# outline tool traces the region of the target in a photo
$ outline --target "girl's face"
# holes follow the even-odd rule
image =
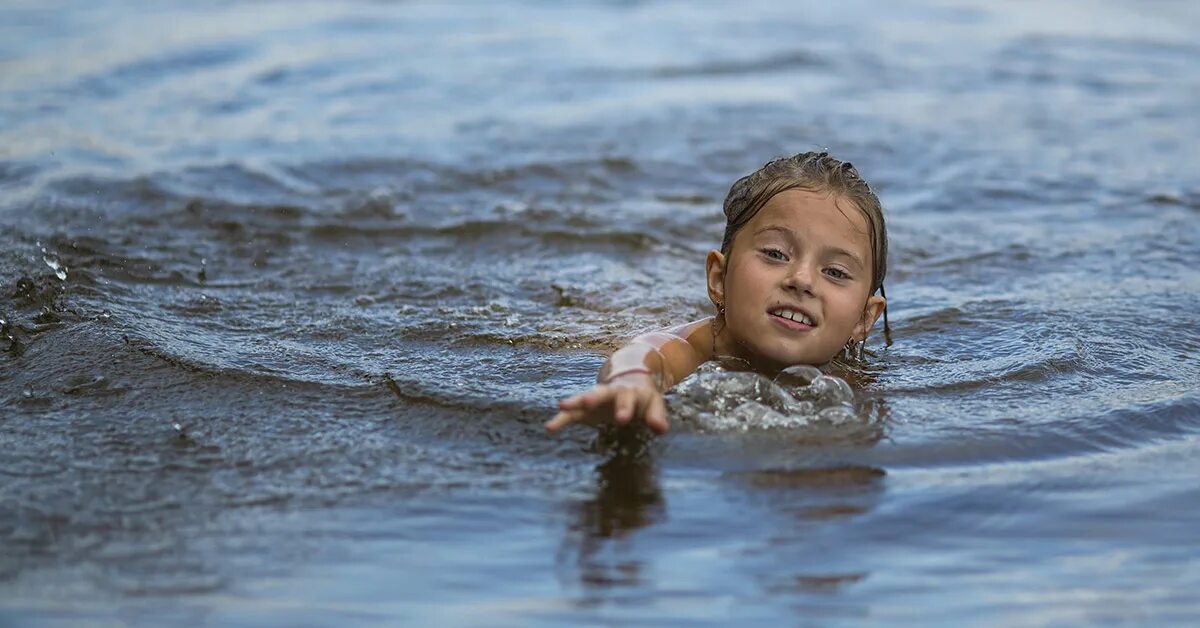
[[[716,352],[746,359],[758,369],[778,369],[797,364],[823,365],[840,352],[849,338],[862,342],[884,308],[884,298],[870,295],[872,276],[872,257],[867,222],[861,211],[851,202],[828,193],[794,189],[776,194],[734,237],[728,257],[715,250],[709,253],[707,267],[709,295],[714,304],[725,308],[725,322],[716,339]]]

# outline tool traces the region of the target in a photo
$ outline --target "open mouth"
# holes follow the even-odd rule
[[[802,331],[814,328],[816,325],[812,318],[803,312],[786,308],[780,308],[769,311],[768,313],[775,322],[786,328],[797,331]]]

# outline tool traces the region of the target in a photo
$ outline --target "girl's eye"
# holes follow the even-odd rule
[[[850,275],[844,271],[838,268],[827,268],[825,270],[826,274],[836,279],[843,280],[850,279]]]
[[[769,258],[777,260],[786,260],[786,255],[781,251],[777,249],[771,248],[765,248],[760,251]]]

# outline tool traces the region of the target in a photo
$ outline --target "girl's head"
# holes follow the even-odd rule
[[[745,359],[762,368],[781,368],[793,364],[823,364],[838,354],[850,342],[862,342],[887,303],[879,293],[886,273],[887,239],[881,203],[852,165],[824,154],[811,152],[775,160],[734,183],[724,204],[727,225],[720,251],[710,251],[707,263],[708,291],[720,317],[716,350]]]

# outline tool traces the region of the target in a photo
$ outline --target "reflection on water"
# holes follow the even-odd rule
[[[667,510],[663,495],[659,487],[652,458],[647,455],[617,453],[596,467],[596,484],[593,497],[569,505],[573,515],[558,555],[559,568],[564,577],[576,580],[585,591],[585,598],[594,602],[616,594],[620,589],[654,585],[645,582],[640,558],[631,541],[638,530],[662,521]]]
[[[759,564],[752,577],[761,594],[795,599],[794,604],[828,604],[828,599],[869,578],[869,572],[852,564],[833,564],[820,540],[837,536],[837,528],[858,517],[868,516],[884,496],[886,471],[877,467],[851,465],[830,467],[729,472],[722,479],[723,491],[740,491],[744,514],[731,519],[768,517],[772,533],[763,546],[749,545],[735,551],[747,561]],[[653,531],[671,518],[652,456],[615,453],[596,468],[594,491],[588,498],[567,503],[570,516],[557,557],[559,575],[567,589],[580,591],[576,603],[588,607],[646,599],[643,591],[686,593],[686,582],[647,558],[647,548],[662,544],[664,553],[693,553],[703,546],[702,539],[714,531],[685,526],[683,538],[668,538]],[[862,614],[862,607],[853,602],[837,611]],[[753,531],[753,526],[726,530],[735,537]]]
[[[843,466],[838,467],[753,471],[730,474],[727,479],[744,486],[764,502],[762,507],[773,512],[783,523],[774,541],[780,546],[774,551],[768,550],[760,560],[770,561],[758,579],[765,593],[793,598],[797,606],[838,604],[838,615],[866,616],[866,608],[855,601],[844,603],[837,597],[870,577],[870,571],[857,562],[841,563],[828,560],[827,550],[818,540],[835,534],[838,527],[847,525],[854,517],[868,516],[884,495],[886,473],[883,469],[866,466]]]

